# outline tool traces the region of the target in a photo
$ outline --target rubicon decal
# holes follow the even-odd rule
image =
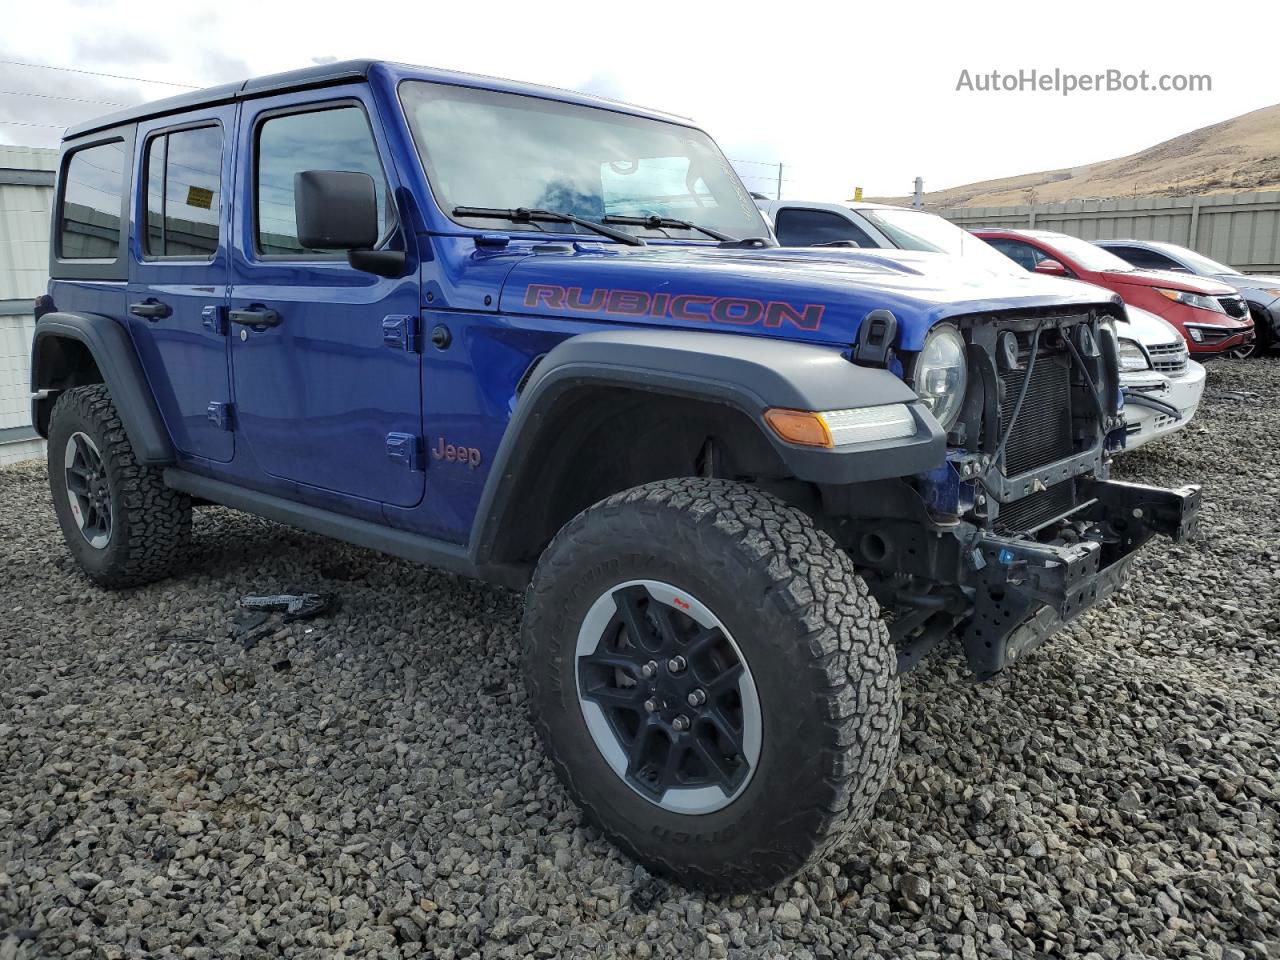
[[[526,290],[523,306],[625,317],[669,318],[675,320],[748,326],[759,324],[767,328],[793,327],[808,331],[819,331],[825,304],[796,305],[785,301],[765,301],[751,298],[596,288],[586,292],[583,288],[544,284],[530,284]]]

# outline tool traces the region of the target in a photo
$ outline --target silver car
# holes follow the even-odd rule
[[[1185,247],[1171,243],[1147,240],[1116,239],[1095,241],[1096,245],[1104,248],[1140,269],[1171,270],[1219,280],[1236,288],[1248,304],[1255,323],[1256,337],[1253,349],[1260,354],[1280,347],[1280,275],[1247,275]]]

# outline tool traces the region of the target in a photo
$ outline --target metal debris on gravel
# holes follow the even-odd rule
[[[937,654],[906,678],[902,758],[868,828],[796,880],[765,895],[705,898],[646,874],[584,825],[543,758],[527,719],[516,654],[519,596],[215,508],[197,512],[193,563],[170,582],[119,594],[95,590],[76,572],[60,540],[40,463],[0,472],[0,960],[43,958],[489,957],[1086,958],[1280,958],[1280,360],[1212,363],[1205,406],[1188,430],[1119,461],[1119,477],[1168,485],[1197,480],[1206,486],[1201,538],[1190,545],[1151,544],[1122,592],[993,683],[970,685],[956,654]],[[306,583],[341,595],[342,608],[305,622],[246,624],[235,599],[254,590]]]

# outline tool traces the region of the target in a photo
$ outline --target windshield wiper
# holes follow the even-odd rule
[[[613,223],[648,227],[652,229],[673,228],[694,230],[719,241],[737,242],[735,238],[719,231],[679,219],[664,217],[656,215],[641,216],[608,215],[602,218],[602,223]]]
[[[506,219],[516,223],[548,222],[569,223],[581,226],[624,244],[640,246],[647,245],[643,239],[620,230],[616,230],[595,221],[564,212],[526,208],[495,208],[458,206],[453,211],[454,217]]]

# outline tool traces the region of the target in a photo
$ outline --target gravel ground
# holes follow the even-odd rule
[[[0,957],[501,957],[530,956],[833,957],[1280,957],[1280,716],[1280,360],[1212,365],[1206,406],[1188,431],[1123,460],[1119,475],[1156,483],[1205,483],[1204,531],[1195,545],[1149,547],[1127,589],[993,684],[969,685],[956,655],[937,655],[906,679],[903,755],[870,827],[797,880],[766,895],[706,899],[647,875],[588,829],[552,775],[527,722],[515,653],[520,606],[517,596],[214,508],[197,513],[195,562],[174,581],[114,595],[89,588],[72,567],[57,532],[40,463],[0,473]],[[238,629],[238,596],[295,587],[337,592],[341,611],[311,622]]]

